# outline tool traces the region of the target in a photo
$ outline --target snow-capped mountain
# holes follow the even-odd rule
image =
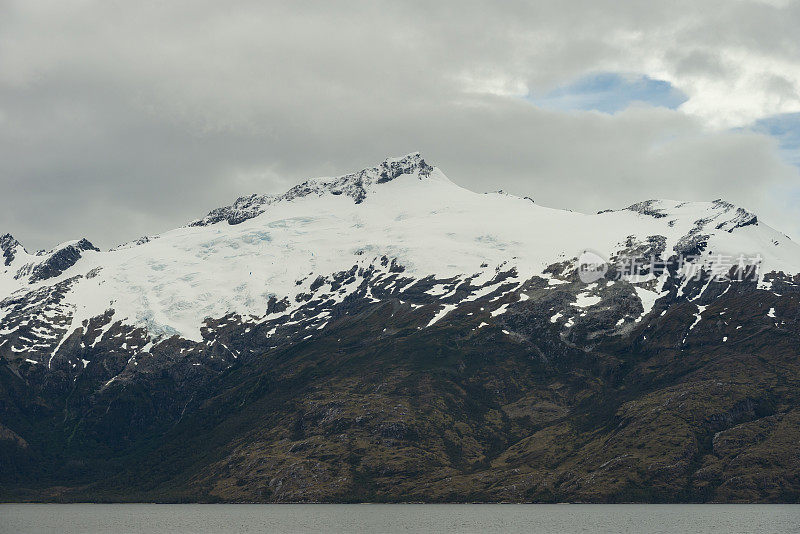
[[[777,417],[796,401],[774,384],[756,388],[742,376],[770,377],[762,365],[793,365],[800,336],[800,246],[747,211],[722,200],[699,202],[651,200],[591,215],[547,208],[501,192],[482,194],[462,189],[415,152],[345,176],[309,180],[280,195],[249,195],[177,229],[100,251],[85,238],[32,254],[8,233],[0,238],[0,450],[5,442],[35,466],[47,465],[18,452],[28,446],[47,459],[55,439],[79,458],[88,450],[102,460],[110,449],[123,453],[144,444],[172,451],[167,432],[183,426],[222,463],[201,467],[183,489],[230,500],[263,500],[266,483],[274,500],[358,499],[359,489],[338,489],[325,472],[304,472],[297,454],[317,467],[330,461],[323,448],[346,442],[343,432],[363,432],[370,448],[409,446],[408,457],[392,452],[370,459],[364,473],[406,473],[410,467],[386,467],[392,458],[425,460],[438,475],[422,487],[433,488],[454,476],[475,476],[468,489],[487,483],[504,464],[516,466],[484,494],[505,500],[523,500],[513,487],[583,499],[609,490],[599,472],[626,468],[624,457],[650,450],[633,435],[616,442],[585,421],[621,434],[641,423],[653,432],[647,415],[712,388],[730,388],[710,401],[704,395],[682,442],[671,429],[665,440],[677,448],[669,466],[684,465],[702,486],[702,462],[724,461],[724,453],[700,452],[693,431],[704,443],[748,417]],[[519,456],[519,449],[540,441],[520,439],[551,424],[567,437],[583,431],[585,444],[599,438],[603,446],[580,454],[598,465],[567,465],[558,479],[514,478],[539,452]],[[227,419],[220,420],[222,441],[207,440],[221,414],[235,419],[259,398],[267,403],[265,424],[278,433],[268,439],[229,433]],[[675,475],[658,450],[638,471],[614,471],[615,481],[635,472]],[[453,404],[455,411],[418,419],[406,405],[411,397],[428,398],[416,410]],[[397,489],[415,477],[386,480],[386,495],[416,495],[414,488]],[[278,464],[260,473],[243,451]],[[584,257],[608,261],[587,280]],[[462,453],[452,449],[454,427],[464,434]],[[384,376],[395,372],[400,389],[389,394]],[[53,475],[53,485],[77,478],[69,472]],[[326,376],[343,380],[326,396]],[[288,405],[271,404],[274,391],[282,391]],[[421,436],[444,439],[420,445]],[[279,461],[289,441],[292,456]],[[358,378],[365,368],[373,368],[369,379]],[[237,483],[224,482],[235,471]],[[149,469],[147,461],[130,469]]]
[[[800,273],[800,246],[757,220],[757,216],[723,201],[707,202],[646,201],[622,210],[589,215],[542,207],[528,200],[504,194],[479,194],[460,188],[416,152],[343,177],[309,180],[280,195],[246,196],[181,228],[100,253],[87,239],[62,244],[47,253],[29,254],[8,234],[1,240],[4,260],[0,293],[0,350],[4,357],[51,365],[65,339],[77,333],[83,335],[98,320],[139,330],[142,337],[130,346],[133,351],[173,335],[195,342],[202,341],[205,322],[236,314],[244,322],[261,323],[279,314],[288,317],[314,299],[328,309],[361,289],[371,299],[370,287],[376,285],[400,299],[419,293],[426,280],[442,280],[424,291],[443,302],[431,319],[497,287],[499,272],[511,272],[517,288],[534,275],[558,281],[551,266],[573,260],[586,248],[611,257],[648,243],[656,247],[652,252],[665,259],[678,253],[739,258],[760,262],[760,273]],[[656,286],[643,279],[638,293],[645,311],[659,295]],[[329,314],[319,310],[313,327],[322,328]],[[459,300],[452,298],[460,286]],[[102,333],[91,339],[94,346]]]

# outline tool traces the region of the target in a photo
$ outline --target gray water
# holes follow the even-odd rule
[[[0,506],[0,533],[53,532],[68,534],[106,532],[120,533],[303,532],[363,532],[400,533],[419,532],[576,533],[635,533],[639,534],[684,532],[711,533],[800,533],[800,505],[366,505],[171,505],[137,504],[105,505],[10,504]]]

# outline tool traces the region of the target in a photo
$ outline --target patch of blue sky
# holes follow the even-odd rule
[[[543,108],[567,111],[578,110],[593,110],[609,114],[613,114],[623,110],[634,104],[638,104],[675,109],[687,100],[687,96],[667,81],[654,79],[642,74],[633,73],[601,72],[584,76],[568,84],[559,87],[542,96],[530,95],[526,98],[533,104]]]

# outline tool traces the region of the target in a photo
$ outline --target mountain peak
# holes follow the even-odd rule
[[[758,217],[753,213],[730,202],[720,199],[709,202],[683,202],[671,200],[659,200],[653,199],[637,203],[627,207],[622,211],[631,211],[658,219],[667,217],[676,218],[694,218],[695,225],[699,230],[706,229],[724,230],[730,233],[737,228],[758,224]]]
[[[741,207],[735,205],[722,199],[718,199],[712,202],[715,210],[719,212],[723,220],[716,225],[716,229],[723,229],[730,233],[735,229],[746,226],[758,224],[758,217],[753,213]]]
[[[98,248],[85,238],[64,242],[47,252],[37,253],[32,262],[26,264],[19,268],[14,277],[19,279],[28,277],[29,282],[36,282],[46,280],[58,276],[71,267],[88,251],[100,252]],[[7,260],[9,266],[13,259],[13,255],[11,260]]]
[[[311,179],[295,186],[282,195],[256,194],[240,197],[231,205],[214,209],[202,218],[191,222],[188,226],[205,226],[225,221],[233,225],[238,224],[261,214],[271,205],[280,201],[290,201],[311,195],[322,196],[327,194],[349,196],[358,205],[367,198],[368,192],[373,186],[391,181],[405,175],[415,176],[420,180],[429,179],[435,168],[428,164],[418,151],[403,156],[387,158],[378,165],[353,173],[340,176]]]
[[[2,260],[5,266],[9,266],[13,261],[17,251],[22,245],[9,233],[0,236],[0,252],[2,252],[3,260]]]

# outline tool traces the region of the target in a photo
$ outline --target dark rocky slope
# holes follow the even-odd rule
[[[571,273],[560,286],[535,277],[513,291],[498,290],[461,306],[425,329],[440,303],[422,291],[399,298],[384,290],[392,280],[362,281],[363,290],[336,306],[330,325],[318,333],[301,324],[285,325],[268,345],[254,328],[231,316],[207,325],[208,342],[194,345],[178,338],[165,340],[141,357],[137,376],[108,381],[121,369],[112,340],[136,337],[117,324],[95,348],[87,371],[73,376],[67,363],[60,374],[22,376],[4,362],[0,368],[0,471],[3,500],[350,502],[354,501],[669,502],[797,502],[800,498],[800,375],[797,279],[779,279],[780,293],[757,289],[755,282],[692,282],[679,297],[677,284],[642,321],[614,330],[620,318],[642,309],[628,283],[599,283],[604,305],[583,310],[569,305],[585,287]],[[174,357],[209,350],[215,357]],[[564,316],[553,322],[554,310],[564,310]],[[696,323],[698,305],[706,307]],[[507,304],[505,314],[491,312]]]

